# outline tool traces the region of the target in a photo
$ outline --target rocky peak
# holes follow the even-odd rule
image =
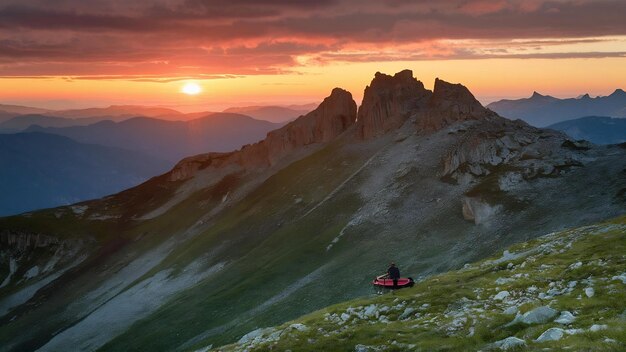
[[[536,91],[533,91],[533,93],[530,98],[531,99],[539,99],[545,97],[545,96],[541,94]]]
[[[281,128],[270,132],[265,140],[260,143],[266,143],[268,150],[268,155],[270,164],[287,153],[296,148],[310,144],[330,141],[342,133],[356,121],[357,108],[350,92],[339,88],[334,88],[331,93],[316,109]]]
[[[620,97],[626,97],[626,92],[623,90],[618,88],[609,96]]]
[[[278,162],[281,158],[298,149],[308,145],[330,141],[340,135],[356,121],[357,107],[350,92],[336,87],[326,99],[314,110],[309,113],[298,118],[279,129],[269,132],[264,140],[253,144],[244,146],[238,151],[227,153],[209,153],[187,158],[178,163],[170,173],[170,180],[184,180],[190,178],[199,170],[210,168],[220,169],[226,167],[236,167],[248,170],[258,168],[268,167]]]
[[[465,112],[469,113],[478,112],[482,112],[486,110],[467,88],[461,84],[453,84],[436,78],[433,93],[429,103],[429,107],[440,108],[458,107],[459,112]]]
[[[404,70],[392,76],[377,72],[370,85],[365,88],[363,100],[358,112],[357,127],[357,134],[360,138],[367,139],[399,127],[406,121],[412,111],[424,105],[432,93],[425,89],[423,83],[414,78],[411,70]]]
[[[455,122],[469,120],[478,120],[498,116],[493,112],[482,105],[465,86],[446,82],[437,78],[435,82],[434,91],[428,103],[427,108],[418,118],[418,129],[423,130],[437,130],[445,126]]]

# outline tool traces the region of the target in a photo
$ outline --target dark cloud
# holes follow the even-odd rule
[[[159,0],[136,2],[117,0],[100,1],[90,0],[5,0],[0,7],[0,76],[41,76],[128,77],[135,75],[152,80],[205,75],[279,73],[296,69],[302,56],[321,63],[333,60],[358,61],[400,59],[413,60],[539,57],[550,58],[579,57],[624,57],[620,50],[613,52],[559,52],[522,53],[527,50],[601,41],[602,37],[626,35],[626,2],[614,0],[442,0],[435,2],[400,0],[365,1],[355,0]],[[435,43],[447,40],[475,40],[474,48],[447,48]],[[384,48],[401,48],[390,54]],[[525,42],[511,42],[512,39],[525,39]]]

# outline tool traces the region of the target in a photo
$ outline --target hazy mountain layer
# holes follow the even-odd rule
[[[140,184],[156,173],[162,172],[170,167],[170,163],[139,153],[108,147],[78,143],[65,137],[39,133],[22,133],[20,134],[0,134],[0,190],[0,215],[15,214],[32,210],[70,204],[89,199],[98,198]]]
[[[248,106],[244,107],[232,107],[225,110],[223,112],[232,113],[237,113],[246,115],[257,119],[264,120],[276,123],[282,123],[287,122],[307,113],[312,110],[295,109],[279,106]]]
[[[561,131],[565,133],[574,139],[581,140],[587,140],[596,144],[617,144],[626,142],[626,118],[617,118],[594,116],[590,116],[577,119],[564,121],[548,126],[549,128]]]
[[[0,337],[3,350],[29,350],[54,351],[70,348],[84,350],[185,350],[233,342],[255,328],[276,325],[321,308],[371,292],[370,280],[393,260],[400,264],[405,275],[417,278],[451,270],[493,254],[511,244],[557,230],[623,214],[626,209],[626,149],[617,146],[601,147],[579,145],[558,131],[537,129],[520,121],[510,121],[481,106],[464,86],[437,80],[431,93],[406,70],[393,76],[377,74],[368,88],[358,111],[350,93],[336,88],[314,111],[272,132],[262,141],[230,153],[210,153],[184,159],[169,172],[132,189],[97,201],[38,212],[29,217],[0,218],[3,269],[9,278],[0,290]]]
[[[593,98],[586,94],[578,98],[560,99],[549,96],[545,96],[535,92],[530,98],[515,100],[503,100],[489,104],[487,107],[492,110],[505,117],[513,119],[521,119],[535,126],[542,127],[548,126],[563,121],[588,116],[597,116],[626,117],[626,92],[620,89],[618,89],[610,95]]]
[[[38,131],[62,135],[83,143],[90,143],[127,149],[145,153],[164,160],[177,161],[184,157],[209,151],[221,152],[235,150],[243,145],[261,140],[270,131],[275,129],[278,125],[265,121],[256,120],[244,115],[225,113],[215,113],[204,117],[188,121],[169,121],[152,118],[138,117],[119,122],[105,121],[86,126],[77,126],[61,128],[46,128],[32,127],[26,131]]]

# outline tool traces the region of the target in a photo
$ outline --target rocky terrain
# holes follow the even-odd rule
[[[532,241],[518,244],[502,252],[500,256],[465,265],[462,269],[427,278],[413,287],[380,296],[374,295],[332,306],[279,326],[257,329],[245,335],[235,344],[217,348],[216,351],[262,351],[271,350],[316,351],[325,350],[365,352],[370,351],[396,351],[527,350],[618,351],[626,349],[626,255],[626,218],[622,217],[609,222],[552,233]]]
[[[268,134],[265,139],[234,152],[203,154],[181,160],[171,171],[127,191],[95,201],[0,220],[0,229],[23,233],[39,233],[65,240],[80,239],[94,243],[81,252],[89,257],[46,285],[45,291],[26,291],[27,286],[46,279],[49,274],[28,279],[15,274],[0,291],[0,304],[11,294],[26,298],[0,318],[0,350],[30,350],[53,351],[74,348],[85,350],[192,350],[231,343],[257,328],[274,326],[324,307],[371,293],[370,280],[392,260],[399,263],[405,275],[420,279],[457,268],[495,254],[516,243],[568,227],[593,223],[623,214],[626,209],[626,149],[619,146],[600,146],[573,141],[560,132],[535,128],[521,121],[510,121],[481,106],[466,87],[437,80],[431,93],[408,71],[402,71],[392,76],[379,73],[372,80],[358,109],[349,92],[337,88],[313,111]],[[4,258],[1,266],[8,274],[11,260]]]

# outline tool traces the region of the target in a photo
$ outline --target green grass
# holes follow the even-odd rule
[[[277,327],[275,331],[281,331],[280,339],[245,345],[235,344],[216,348],[221,351],[249,350],[254,351],[278,350],[309,351],[331,350],[338,351],[353,351],[357,344],[382,347],[387,351],[459,351],[487,349],[496,341],[512,336],[524,339],[528,345],[520,350],[533,350],[622,351],[626,348],[626,284],[610,278],[626,271],[626,216],[606,223],[565,231],[512,246],[509,250],[513,253],[531,251],[526,255],[511,261],[496,262],[496,258],[490,258],[464,269],[431,277],[411,288],[380,296],[366,297],[328,307]],[[515,316],[502,313],[507,305],[517,305],[521,314],[544,304],[559,311],[568,310],[576,315],[576,320],[567,327],[551,321],[534,325],[519,324],[508,325]],[[353,313],[345,324],[327,317],[350,312],[351,308],[365,307],[373,304],[392,308],[387,314],[389,322],[381,322],[373,318],[358,318]],[[533,341],[551,327],[583,330],[578,333],[564,336],[561,340],[541,343]],[[538,293],[547,291],[552,283],[558,287],[566,287],[571,280],[578,282],[573,290],[547,299],[538,299]],[[493,295],[502,290],[508,290],[517,301],[508,303],[492,300]],[[397,319],[407,306],[421,314],[404,321]],[[451,328],[454,312],[462,312],[466,320]],[[596,295],[589,298],[583,292],[591,278]],[[287,328],[294,323],[304,324],[310,330],[303,332]],[[594,324],[607,325],[608,329],[593,332],[588,329]],[[497,284],[497,278],[513,278],[509,282]],[[537,287],[536,293],[527,293],[530,286]],[[578,261],[583,264],[578,268],[570,266]]]

